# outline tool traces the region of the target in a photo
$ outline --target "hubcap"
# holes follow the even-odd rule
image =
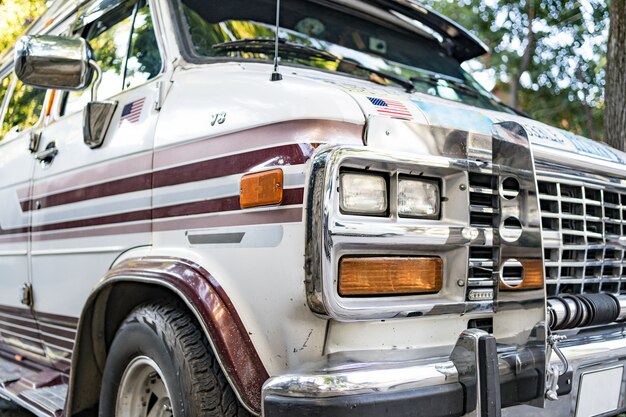
[[[169,391],[160,369],[156,363],[151,359],[145,356],[141,356],[133,359],[127,367],[122,377],[118,393],[116,407],[116,417],[172,417],[173,415]]]

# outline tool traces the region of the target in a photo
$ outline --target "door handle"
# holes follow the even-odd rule
[[[35,154],[35,158],[40,162],[45,165],[49,165],[54,159],[58,153],[58,149],[57,149],[54,141],[48,144],[45,149]]]

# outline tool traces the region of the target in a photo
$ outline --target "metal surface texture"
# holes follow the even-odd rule
[[[93,149],[102,146],[106,137],[106,135],[118,105],[117,101],[94,101],[87,103],[83,111],[84,122],[83,123],[83,129],[84,141],[86,145]]]
[[[461,208],[467,205],[462,195],[448,190],[455,190],[465,181],[468,162],[452,158],[411,156],[398,153],[391,153],[341,146],[321,150],[314,159],[310,185],[308,220],[307,284],[309,305],[317,313],[326,314],[335,319],[345,321],[433,314],[457,314],[489,310],[487,306],[480,303],[466,304],[465,299],[465,288],[459,287],[452,277],[465,275],[465,265],[452,260],[465,257],[465,245],[482,235],[479,231],[472,233],[467,228],[467,212]],[[341,298],[337,292],[336,283],[338,263],[342,256],[351,255],[404,255],[439,256],[444,260],[444,287],[438,294],[380,298]],[[389,178],[392,196],[397,188],[398,176],[402,174],[442,179],[442,193],[448,197],[449,204],[443,206],[441,219],[435,220],[400,218],[395,211],[396,203],[391,199],[391,212],[389,216],[380,217],[343,214],[339,207],[337,186],[341,169],[357,169],[365,166],[369,172],[375,172]]]
[[[93,75],[93,70],[88,61],[93,57],[93,52],[87,41],[81,38],[73,38],[45,35],[37,36],[23,36],[17,43],[15,47],[15,72],[18,78],[25,83],[36,87],[72,90],[82,90],[90,85]]]
[[[593,294],[601,292],[619,294],[626,291],[626,279],[622,274],[625,244],[622,234],[626,228],[626,183],[618,177],[600,176],[581,171],[573,172],[571,168],[561,167],[557,173],[546,168],[557,168],[544,166],[538,174],[538,179],[545,254],[546,283],[548,296],[564,294]]]
[[[539,209],[532,151],[525,129],[517,123],[495,124],[491,142],[461,131],[442,131],[395,121],[370,121],[365,138],[371,150],[342,147],[320,149],[313,160],[307,212],[307,286],[309,306],[314,311],[340,321],[349,321],[437,315],[491,317],[498,348],[513,363],[516,374],[534,370],[540,374],[538,392],[544,392],[546,337],[545,291],[542,285],[527,288],[505,280],[505,267],[513,266],[522,270],[517,281],[524,283],[525,269],[540,265],[537,272],[541,276],[542,248]],[[345,255],[381,255],[440,256],[444,262],[444,287],[438,294],[397,297],[343,298],[337,292],[338,262]],[[386,176],[390,185],[390,209],[388,215],[379,217],[346,215],[339,210],[338,178],[342,169],[359,169]],[[395,196],[399,174],[441,179],[444,201],[440,220],[401,219],[396,213]],[[474,224],[471,193],[458,193],[467,189],[468,175],[487,176],[492,187],[488,193],[492,206],[478,211],[488,219],[481,224]],[[492,288],[495,300],[469,301],[470,290],[476,286],[471,273],[475,260],[470,258],[472,250],[489,251],[480,268],[490,265],[488,278],[478,283],[478,288]],[[422,147],[414,154],[375,150],[382,136],[391,136],[407,129],[422,134],[418,145],[408,141],[397,144],[398,149],[416,151],[415,146]],[[543,406],[543,394],[527,401],[536,406]],[[447,141],[435,141],[443,133]],[[509,189],[512,182],[518,185],[518,190]],[[468,282],[456,278],[470,275]],[[470,183],[470,192],[479,189]]]
[[[477,368],[472,368],[472,362],[476,367],[476,345],[482,332],[473,330],[460,337],[455,351],[450,358],[434,358],[430,360],[414,360],[412,351],[360,352],[347,352],[325,356],[317,363],[310,363],[305,367],[287,374],[272,377],[263,386],[263,397],[276,396],[299,398],[315,398],[346,397],[354,395],[385,392],[391,393],[431,386],[436,386],[466,381],[476,377]],[[584,369],[600,369],[620,362],[618,358],[626,356],[626,339],[617,334],[607,340],[591,342],[586,344],[565,346],[561,350],[567,358],[572,375],[578,375]],[[576,406],[578,383],[578,378],[570,378],[571,389],[559,396],[557,401],[546,403],[546,409],[524,406],[502,408],[502,416],[570,416]],[[505,354],[500,354],[498,360],[498,369],[499,379],[503,384],[520,374],[515,361],[511,361]],[[559,358],[553,355],[551,365],[562,366]],[[620,399],[621,408],[625,402]],[[479,398],[472,394],[474,399]]]
[[[464,387],[465,397],[465,409],[467,417],[489,417],[499,415],[501,406],[500,399],[500,386],[498,361],[495,349],[495,338],[484,331],[477,329],[468,329],[462,333],[450,357],[455,365],[459,376],[459,380]]]
[[[272,395],[295,397],[312,397],[317,398],[400,391],[458,382],[458,371],[450,359],[414,360],[410,351],[394,351],[392,352],[346,352],[324,356],[318,363],[310,363],[303,370],[270,378],[263,386],[263,396]]]

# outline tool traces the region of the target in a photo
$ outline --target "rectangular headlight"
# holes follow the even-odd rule
[[[340,207],[342,212],[350,214],[371,215],[385,215],[388,209],[387,186],[386,178],[380,175],[365,173],[344,172],[340,174]]]
[[[398,192],[398,216],[405,217],[434,218],[439,218],[440,208],[440,192],[438,183],[432,181],[401,177],[399,181]]]

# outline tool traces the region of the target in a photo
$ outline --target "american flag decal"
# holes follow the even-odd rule
[[[125,105],[123,108],[120,120],[120,125],[126,120],[131,123],[135,123],[139,121],[141,117],[141,114],[145,100],[145,98],[141,98]]]
[[[412,119],[413,115],[407,107],[399,101],[391,99],[383,99],[372,97],[367,97],[370,102],[374,105],[376,109],[378,114],[391,117],[403,118],[408,119]]]

